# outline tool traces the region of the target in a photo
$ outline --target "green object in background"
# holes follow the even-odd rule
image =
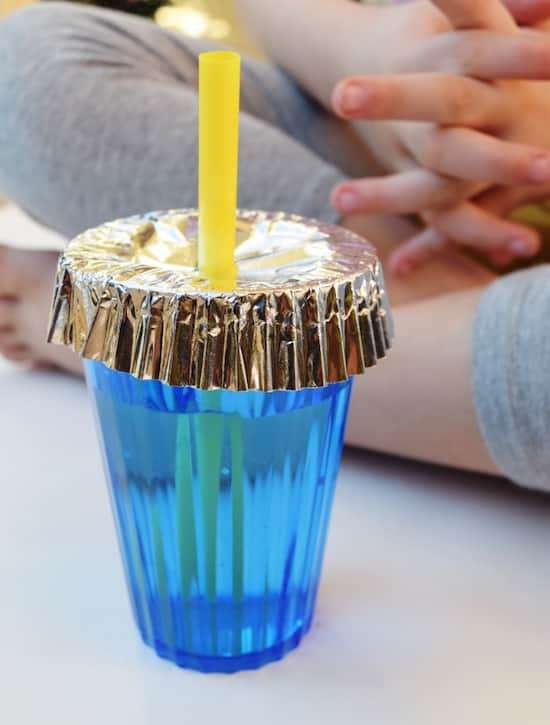
[[[532,226],[538,229],[550,229],[550,201],[522,206],[515,210],[510,217],[512,220]]]
[[[550,258],[550,201],[546,201],[522,206],[515,210],[510,216],[511,220],[530,226],[539,231],[544,247],[542,255],[545,258]]]

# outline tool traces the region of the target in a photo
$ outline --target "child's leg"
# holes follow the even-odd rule
[[[548,315],[550,308],[550,265],[543,265],[503,277],[487,289],[482,298],[476,316],[473,337],[473,386],[480,427],[494,459],[503,473],[514,480],[526,486],[550,491],[550,337],[548,333]]]
[[[60,3],[46,3],[17,12],[0,24],[0,188],[40,221],[68,236],[109,219],[149,209],[194,205],[196,201],[196,55],[202,45],[166,31],[151,23],[118,13]],[[343,172],[322,155],[350,171],[351,161],[361,159],[360,149],[346,133],[346,126],[306,99],[283,74],[264,63],[244,59],[240,205],[244,207],[282,209],[331,220],[337,218],[327,202],[331,186],[343,177]],[[0,349],[11,356],[32,352],[32,358],[59,361],[60,351],[45,346],[43,337],[55,262],[53,255],[15,253],[5,249],[1,254],[0,297],[24,291],[19,304],[4,304]],[[477,273],[457,257],[444,272],[439,265],[401,290],[395,285],[396,302],[422,292],[423,296],[471,285]],[[388,231],[386,221],[354,219],[352,223],[386,250],[407,232],[404,220]],[[23,270],[31,267],[47,282],[37,287]]]
[[[16,12],[0,24],[0,188],[42,223],[70,236],[106,220],[146,210],[196,205],[196,45],[147,21],[118,13],[60,3],[45,3]],[[274,125],[277,120],[291,125],[297,114],[274,113],[275,100],[264,91],[261,95],[262,80],[247,62],[243,79],[243,113],[241,121],[240,198],[241,207],[283,209],[327,219],[337,218],[327,202],[331,186],[344,177],[342,172]],[[296,108],[297,100],[293,87],[280,82],[278,104]],[[270,124],[257,117],[263,108],[265,117],[273,117]]]
[[[524,486],[550,491],[550,383],[548,373],[550,346],[547,323],[550,306],[550,265],[543,265],[506,276],[485,287],[398,307],[395,311],[398,335],[392,355],[369,374],[356,379],[347,436],[348,443],[412,458],[491,473],[500,473]]]
[[[400,306],[394,310],[397,334],[394,349],[377,367],[355,380],[346,439],[349,444],[416,459],[484,472],[497,473],[498,469],[490,456],[477,424],[472,382],[472,360],[475,356],[472,345],[472,329],[483,288],[472,289]],[[491,373],[485,369],[479,373],[482,377]]]
[[[182,38],[126,16],[60,4],[45,4],[14,15],[0,25],[0,117],[0,187],[43,223],[69,235],[110,218],[148,209],[195,204],[196,52]],[[242,126],[240,202],[242,206],[280,208],[326,219],[335,218],[327,203],[330,187],[344,175],[340,169],[320,157],[327,156],[346,166],[347,151],[338,143],[322,154],[323,140],[330,125],[295,93],[281,76],[272,76],[266,67],[247,64],[243,88],[244,108]],[[420,379],[407,382],[402,370],[414,370],[409,361],[417,358],[419,371],[427,353],[426,342],[434,337],[411,334],[413,318],[428,328],[435,315],[441,320],[442,335],[450,334],[452,320],[463,325],[455,336],[467,346],[468,313],[456,310],[452,297],[417,304],[413,301],[489,282],[489,274],[455,254],[405,284],[390,279],[390,291],[396,303],[401,342],[390,360],[357,383],[354,412],[368,406],[369,379],[373,391],[386,392],[379,416],[401,417],[404,392],[415,387],[422,393]],[[57,357],[60,352],[41,343],[55,259],[51,254],[32,257],[3,249],[0,263],[0,350],[68,366]],[[454,458],[408,439],[404,430],[392,429],[389,423],[363,438],[361,419],[352,411],[351,440],[394,452],[486,468],[490,465],[480,452],[466,387],[456,386],[467,363],[437,359],[445,346],[434,343],[432,360],[442,390],[460,391],[464,408],[461,417],[471,439],[463,441],[463,455]],[[360,231],[382,243],[382,255],[407,232],[405,221],[389,230],[385,220],[354,220]],[[456,416],[452,394],[436,402],[432,421],[425,420],[421,438],[429,438],[432,424],[441,418]],[[34,284],[27,273],[30,266],[45,284]],[[258,87],[263,84],[271,101],[262,102]],[[418,396],[419,410],[435,399]],[[424,394],[429,391],[430,376],[426,376]],[[366,399],[361,393],[362,385],[367,385]],[[34,39],[29,53],[28,37]]]
[[[61,3],[46,3],[15,13],[0,24],[0,189],[42,223],[68,236],[109,219],[149,209],[196,205],[196,57],[201,46],[151,23],[122,14]],[[295,135],[313,146],[319,135],[311,106],[285,77],[263,64],[244,61],[240,204],[245,207],[285,209],[330,220],[337,219],[327,202],[332,185],[343,177],[342,171],[279,129],[295,129]],[[0,352],[11,359],[50,362],[73,370],[79,366],[69,351],[45,345],[45,333],[56,259],[55,254],[26,252],[0,247]],[[338,146],[338,159],[349,156],[347,141]]]

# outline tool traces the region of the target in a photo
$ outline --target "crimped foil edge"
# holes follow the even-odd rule
[[[321,387],[360,374],[386,356],[393,337],[393,326],[380,264],[376,259],[364,269],[333,282],[297,289],[269,289],[242,294],[196,292],[159,293],[122,284],[109,275],[91,274],[89,270],[72,267],[70,257],[61,256],[54,291],[48,338],[50,342],[70,346],[85,359],[100,361],[111,368],[144,380],[157,380],[172,386],[191,386],[206,390],[219,388],[238,391],[254,390],[267,391]]]

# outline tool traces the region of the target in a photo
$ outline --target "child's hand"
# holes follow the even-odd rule
[[[385,177],[347,182],[336,189],[332,200],[341,212],[420,212],[430,226],[422,234],[401,246],[394,255],[393,266],[404,273],[445,245],[449,240],[486,250],[495,262],[506,263],[519,256],[530,256],[538,250],[539,240],[535,231],[495,216],[520,193],[514,188],[507,192],[489,192],[471,202],[465,201],[490,187],[520,187],[522,199],[537,198],[550,181],[550,84],[508,79],[550,79],[550,39],[545,33],[518,29],[503,5],[495,0],[436,0],[446,16],[424,2],[390,10],[397,22],[416,29],[416,36],[404,41],[380,76],[350,78],[339,84],[334,93],[334,109],[345,118],[391,121],[360,125],[361,132],[382,165],[393,173]],[[508,0],[518,19],[538,20],[550,13],[550,2]]]

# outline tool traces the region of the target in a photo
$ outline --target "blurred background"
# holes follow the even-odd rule
[[[71,0],[76,3],[106,7],[142,16],[162,26],[191,37],[211,39],[232,46],[244,53],[259,56],[260,52],[244,29],[243,24],[239,22],[234,6],[233,0]],[[16,9],[40,1],[38,0],[0,0],[0,19]],[[7,201],[0,196],[0,206]]]
[[[107,7],[147,17],[162,26],[192,37],[204,37],[234,46],[243,52],[258,54],[257,49],[238,20],[234,7],[233,0],[72,0],[84,4]],[[32,3],[37,0],[0,0],[0,16],[4,16],[15,9]]]

